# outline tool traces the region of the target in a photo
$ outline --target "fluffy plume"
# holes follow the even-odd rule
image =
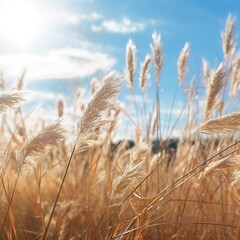
[[[139,84],[141,89],[143,90],[147,84],[150,78],[149,70],[151,65],[151,57],[148,55],[147,54],[144,61],[141,65],[140,74]]]
[[[65,103],[64,104],[64,99],[61,95],[61,98],[60,96],[57,102],[57,104],[58,116],[61,117],[62,117],[64,113],[64,109]]]
[[[137,149],[136,151],[132,152],[129,159],[129,164],[127,165],[132,165],[140,161],[144,161],[149,150],[149,148],[148,144],[146,144],[141,138],[140,140],[140,144]]]
[[[79,102],[83,94],[83,90],[81,88],[77,88],[75,95],[74,102],[77,103]]]
[[[136,47],[130,38],[126,47],[126,71],[127,79],[129,83],[129,86],[132,90],[134,83],[135,74],[136,66]]]
[[[160,34],[157,34],[157,32],[154,32],[152,36],[153,42],[153,46],[151,43],[151,48],[154,59],[155,65],[155,69],[156,81],[157,85],[158,85],[160,77],[162,67],[163,63],[163,56],[162,49],[161,38]]]
[[[209,65],[207,60],[203,58],[202,60],[203,72],[203,78],[204,76],[203,83],[205,87],[208,85],[208,84],[210,76],[210,72]]]
[[[233,64],[231,68],[230,77],[230,84],[231,88],[230,92],[230,96],[233,97],[235,96],[239,89],[240,83],[240,53],[238,53],[235,58],[233,62]]]
[[[233,114],[226,115],[218,118],[212,119],[209,120],[200,125],[200,127],[199,131],[201,132],[210,134],[215,133],[227,133],[240,129],[240,113],[231,113]]]
[[[222,115],[225,104],[226,103],[222,100],[218,100],[220,101],[216,104],[216,110],[219,114],[220,112],[220,115]]]
[[[205,79],[208,80],[210,75],[209,66],[208,61],[207,60],[203,58],[202,60],[203,70],[203,74]]]
[[[210,115],[217,98],[218,93],[219,93],[222,88],[224,84],[224,80],[226,75],[226,71],[225,66],[221,63],[216,71],[212,72],[208,84],[206,92],[206,102],[204,114],[204,121],[206,121],[209,117]]]
[[[130,189],[132,188],[138,179],[140,176],[141,178],[141,172],[140,174],[139,170],[143,164],[143,162],[140,162],[126,167],[124,173],[113,181],[112,192],[111,198],[113,199],[122,198],[128,194]]]
[[[6,111],[8,107],[9,108],[13,108],[17,106],[20,103],[24,101],[25,101],[24,96],[24,94],[19,92],[16,92],[12,93],[5,93],[1,95],[0,96],[0,113]]]
[[[108,122],[108,121],[102,119],[103,115],[108,109],[112,107],[116,107],[117,102],[116,98],[119,92],[120,85],[122,78],[115,72],[111,72],[103,81],[102,85],[100,87],[95,93],[92,99],[89,103],[80,121],[79,126],[79,143],[78,150],[80,151],[89,145],[87,144],[91,142],[92,138],[96,132],[96,130]]]
[[[19,91],[21,91],[23,88],[25,84],[26,80],[25,81],[26,75],[26,71],[23,71],[16,84],[16,89]]]
[[[91,81],[91,91],[92,95],[96,92],[97,88],[97,79],[95,78],[94,77]]]
[[[234,33],[235,22],[235,18],[234,18],[230,15],[229,15],[226,22],[225,31],[221,33],[222,41],[222,47],[225,58],[226,57],[230,55],[233,55],[235,51],[236,44],[236,40],[235,40],[233,35]]]
[[[187,62],[189,57],[190,51],[190,45],[189,43],[185,43],[185,45],[180,54],[178,60],[177,64],[178,68],[178,78],[179,84],[182,84],[186,75],[187,69]]]
[[[17,158],[21,175],[26,175],[28,170],[29,165],[33,165],[36,161],[36,159],[46,153],[46,150],[51,147],[59,147],[61,143],[65,138],[65,131],[61,125],[60,120],[49,125],[44,129],[27,141],[24,144]]]
[[[83,100],[84,92],[82,88],[77,88],[76,92],[75,93],[74,102],[73,113],[76,114],[77,110],[77,109],[81,109],[83,106],[84,105]]]
[[[129,193],[129,191],[134,185],[138,179],[142,177],[142,175],[139,171],[145,160],[146,156],[148,152],[148,146],[145,142],[141,142],[136,151],[131,154],[130,157],[129,162],[124,171],[122,175],[116,178],[113,182],[112,192],[111,197],[112,199],[121,198],[125,196]]]
[[[211,162],[203,171],[200,176],[200,178],[204,177],[208,175],[216,173],[218,171],[220,171],[225,168],[234,167],[238,166],[240,163],[240,155],[235,155],[237,156],[229,156],[214,162]]]

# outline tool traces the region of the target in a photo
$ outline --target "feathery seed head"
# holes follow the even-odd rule
[[[97,79],[95,78],[94,77],[91,81],[91,91],[92,95],[96,92],[97,88]]]
[[[147,84],[150,78],[149,70],[150,70],[151,63],[151,59],[150,55],[146,55],[145,59],[143,63],[141,63],[140,75],[139,84],[141,89],[143,90]]]
[[[137,148],[130,156],[129,162],[126,167],[122,175],[117,177],[113,182],[112,190],[111,199],[121,198],[127,195],[130,189],[133,188],[139,178],[141,178],[143,174],[139,171],[144,163],[146,156],[148,152],[149,146],[141,140],[141,142]]]
[[[208,83],[210,77],[210,73],[209,64],[207,60],[203,58],[202,60],[203,74],[204,80],[203,78],[203,83],[205,87],[209,84]]]
[[[126,49],[126,73],[127,79],[129,83],[129,86],[132,90],[133,88],[135,75],[136,65],[136,47],[132,41],[131,39],[130,39],[127,44]]]
[[[46,150],[51,147],[59,147],[61,143],[65,138],[65,133],[66,133],[65,129],[61,126],[61,121],[57,121],[53,123],[48,125],[47,127],[42,130],[37,134],[27,141],[24,144],[20,152],[19,156],[17,156],[17,160],[19,164],[19,168],[21,172],[23,171],[27,171],[28,167],[26,169],[26,166],[33,165],[37,158],[41,156],[46,153]]]
[[[227,168],[239,166],[240,162],[240,155],[235,155],[237,156],[229,156],[224,158],[217,161],[211,162],[204,170],[199,177],[199,178],[206,177],[208,175],[216,173],[217,171],[221,171],[222,169]]]
[[[224,64],[222,63],[221,63],[216,71],[214,71],[211,73],[210,80],[209,80],[206,92],[206,101],[204,115],[204,121],[206,121],[209,117],[212,111],[212,110],[217,98],[217,96],[221,90],[224,85],[224,81],[226,76],[226,68]]]
[[[230,88],[231,86],[230,93],[230,97],[232,97],[233,98],[237,93],[239,89],[240,85],[240,51],[236,56],[234,60],[233,61],[230,71]]]
[[[209,121],[203,122],[200,126],[199,132],[210,134],[217,133],[227,133],[235,131],[240,129],[240,113],[230,113],[232,114],[225,115],[221,117],[208,120]]]
[[[177,64],[178,68],[178,80],[179,84],[182,84],[185,79],[187,71],[187,62],[189,57],[190,51],[190,45],[189,43],[185,43],[184,47],[181,52],[179,56]]]
[[[103,119],[103,114],[107,112],[109,108],[116,107],[117,101],[117,97],[121,85],[122,77],[115,72],[110,72],[104,79],[101,86],[99,88],[95,93],[92,99],[89,103],[80,121],[79,126],[79,146],[82,146],[83,143],[91,140],[97,129],[106,124],[108,120]]]
[[[65,105],[63,96],[60,96],[57,102],[57,106],[58,114],[59,117],[62,117],[64,113],[64,107]]]
[[[26,100],[23,93],[19,92],[14,92],[12,93],[4,93],[0,95],[0,113],[6,111],[8,107],[9,108],[14,108],[20,103]]]
[[[160,34],[157,34],[156,30],[152,35],[153,44],[150,45],[152,52],[155,64],[155,68],[156,82],[157,86],[159,83],[161,71],[163,65],[163,61],[164,61],[162,49],[161,38]]]
[[[224,57],[226,57],[230,55],[233,55],[235,51],[236,45],[236,40],[235,40],[233,35],[234,33],[235,21],[237,20],[230,15],[229,15],[226,22],[225,31],[221,33],[222,41],[222,47],[224,55]]]
[[[16,89],[19,91],[21,91],[23,88],[26,82],[26,71],[23,71],[16,84]]]

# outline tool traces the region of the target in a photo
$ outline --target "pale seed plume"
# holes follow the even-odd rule
[[[184,47],[181,52],[179,56],[177,64],[178,70],[178,80],[179,84],[182,84],[185,79],[187,71],[187,62],[189,57],[190,51],[190,45],[189,43],[185,43]]]
[[[150,55],[146,55],[144,62],[141,64],[140,75],[139,84],[141,89],[143,90],[149,81],[150,77],[149,71],[150,69],[151,63],[151,59]]]
[[[19,91],[21,91],[23,88],[26,82],[26,71],[23,71],[16,84],[16,89]]]
[[[209,81],[210,75],[210,73],[209,64],[207,60],[203,58],[202,60],[203,74],[203,83],[205,87],[207,86]]]
[[[222,47],[224,55],[224,57],[226,57],[230,55],[233,55],[235,51],[236,45],[236,40],[234,38],[234,29],[236,20],[230,15],[229,15],[226,22],[225,31],[221,33],[222,41]]]
[[[77,110],[77,109],[81,109],[81,108],[83,105],[83,101],[81,101],[83,97],[84,93],[83,89],[79,88],[78,87],[75,93],[74,101],[73,106],[73,111],[74,115],[76,114]]]
[[[34,162],[35,164],[37,158],[44,154],[46,154],[46,152],[49,148],[56,147],[60,147],[62,142],[65,138],[65,133],[66,133],[65,129],[61,126],[61,121],[57,121],[53,123],[48,125],[47,127],[40,131],[40,132],[24,143],[19,155],[17,155],[17,159],[19,166],[19,170],[22,175],[27,173],[29,165],[34,165]]]
[[[20,92],[14,92],[12,93],[4,93],[0,95],[0,113],[5,111],[9,108],[14,108],[19,104],[25,100],[24,94]]]
[[[139,162],[141,161],[145,161],[145,159],[149,150],[149,148],[148,144],[147,144],[141,139],[140,138],[140,143],[136,150],[130,154],[129,162],[129,166]]]
[[[142,162],[126,167],[123,174],[115,179],[113,182],[112,190],[111,199],[116,199],[123,198],[128,194],[130,189],[133,188],[134,185],[139,178],[140,177],[142,177],[141,173],[139,171],[143,164],[143,162]]]
[[[237,93],[239,89],[240,85],[240,51],[236,56],[234,60],[233,61],[230,74],[230,97],[232,97],[233,98]]]
[[[141,142],[137,149],[130,155],[129,162],[126,167],[122,175],[116,178],[113,182],[112,190],[111,199],[117,199],[122,198],[127,195],[132,188],[133,188],[137,181],[138,180],[143,176],[142,172],[140,172],[140,170],[146,159],[146,156],[149,150],[149,146],[145,143],[142,140]]]
[[[131,39],[130,39],[127,44],[126,49],[126,73],[127,79],[129,83],[129,86],[132,90],[133,88],[135,75],[136,67],[136,47],[132,41]]]
[[[79,102],[83,94],[82,90],[83,89],[79,88],[76,90],[74,101],[76,104]]]
[[[203,70],[203,74],[205,79],[208,80],[210,76],[209,64],[207,60],[203,58],[202,60]]]
[[[91,81],[91,91],[92,95],[96,92],[97,88],[97,79],[95,78],[94,77]]]
[[[218,100],[220,101],[216,104],[216,111],[220,114],[222,115],[225,104],[226,103],[222,100]]]
[[[226,75],[226,69],[224,65],[224,64],[221,63],[216,71],[212,72],[208,84],[206,92],[206,101],[204,113],[204,121],[206,121],[209,117],[211,113],[217,99],[217,97],[223,86]]]
[[[61,98],[60,96],[57,102],[57,105],[58,117],[62,117],[64,113],[64,108],[65,104],[64,99],[61,95]]]
[[[164,59],[163,56],[162,46],[161,42],[161,38],[160,34],[157,34],[157,32],[154,32],[152,35],[153,44],[150,45],[152,51],[153,59],[154,57],[155,69],[156,82],[157,86],[159,84],[160,76],[163,64]]]
[[[116,107],[117,101],[117,97],[121,84],[122,77],[115,72],[112,72],[104,78],[102,85],[99,88],[95,93],[92,99],[89,103],[80,121],[79,126],[79,143],[78,150],[81,150],[81,148],[84,148],[90,144],[93,137],[96,133],[95,131],[110,121],[105,119],[103,115],[108,111],[108,109],[112,107]]]
[[[232,114],[222,116],[222,117],[211,119],[201,124],[200,127],[199,131],[203,133],[211,134],[218,133],[229,133],[240,129],[240,113],[230,113]]]
[[[240,162],[240,155],[235,155],[237,156],[229,156],[214,162],[211,162],[203,171],[200,176],[200,178],[205,177],[207,176],[215,173],[222,170],[222,169],[227,168],[239,166]]]

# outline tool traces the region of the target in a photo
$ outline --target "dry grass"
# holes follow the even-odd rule
[[[178,67],[178,78],[179,84],[182,84],[185,79],[185,78],[187,71],[187,63],[190,53],[190,44],[188,43],[186,43],[183,48],[178,59],[177,65]]]
[[[161,112],[159,90],[161,70],[163,66],[163,55],[160,35],[153,33],[152,56],[147,55],[141,66],[139,83],[144,99],[146,99],[152,58],[154,63],[156,90],[156,100],[155,109],[148,110],[143,100],[144,112],[135,100],[134,85],[136,70],[136,47],[130,40],[127,45],[126,62],[126,74],[139,122],[137,123],[130,119],[131,125],[136,131],[135,145],[130,149],[126,139],[117,145],[112,142],[112,138],[118,130],[118,118],[123,113],[129,118],[128,109],[123,109],[118,106],[117,98],[124,79],[113,71],[104,78],[100,87],[96,89],[95,80],[92,84],[92,98],[87,105],[84,101],[82,91],[78,88],[73,104],[73,117],[81,116],[71,129],[66,131],[59,116],[64,118],[64,99],[60,98],[57,102],[56,121],[50,124],[39,118],[31,129],[27,124],[34,112],[23,113],[18,105],[25,99],[21,91],[24,86],[24,73],[16,83],[18,92],[6,92],[3,88],[0,98],[1,121],[0,126],[1,135],[0,144],[1,155],[0,164],[0,239],[157,239],[239,239],[240,233],[239,213],[240,215],[239,160],[240,142],[239,137],[240,113],[229,113],[227,106],[234,105],[238,106],[239,74],[239,54],[235,54],[236,41],[233,37],[235,19],[229,17],[223,35],[223,58],[217,70],[210,70],[207,60],[203,61],[204,84],[206,89],[205,108],[199,107],[200,101],[197,85],[201,84],[202,78],[197,83],[193,81],[188,85],[187,64],[189,56],[189,43],[184,47],[178,61],[178,77],[176,83],[185,81],[184,86],[176,84],[188,100],[172,127],[168,131],[166,135],[170,137],[179,119],[184,118],[184,133],[179,139],[176,147],[171,147],[172,141],[169,137],[154,144],[153,139],[161,136]],[[2,86],[6,87],[6,82],[1,78]],[[5,109],[14,114],[5,115]],[[225,93],[230,90],[230,99]],[[159,151],[153,150],[157,147]]]

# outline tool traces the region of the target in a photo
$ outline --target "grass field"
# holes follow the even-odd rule
[[[126,71],[123,75],[112,71],[102,79],[102,85],[93,91],[92,98],[85,108],[80,106],[83,101],[77,97],[73,103],[80,118],[70,129],[64,129],[64,102],[61,98],[57,104],[58,115],[55,122],[49,123],[42,118],[37,119],[33,129],[28,127],[27,121],[34,119],[34,109],[27,112],[22,111],[21,106],[26,96],[23,87],[24,76],[18,80],[16,90],[7,92],[2,90],[0,98],[1,126],[0,149],[1,153],[0,172],[0,239],[140,239],[240,239],[240,189],[239,185],[240,175],[240,143],[238,130],[240,126],[239,99],[240,73],[240,55],[236,50],[236,38],[234,34],[235,19],[229,16],[226,23],[226,27],[222,34],[223,57],[216,68],[212,69],[206,59],[202,63],[202,84],[205,93],[202,99],[198,92],[198,87],[194,81],[185,84],[191,45],[187,42],[177,60],[178,76],[178,91],[182,91],[185,101],[180,114],[169,127],[167,133],[161,124],[161,104],[160,87],[161,71],[164,66],[164,58],[160,36],[157,32],[152,35],[151,55],[147,55],[141,66],[139,84],[136,84],[136,47],[132,41],[127,42],[126,55]],[[138,86],[146,98],[149,79],[149,71],[151,64],[156,74],[151,78],[156,90],[154,109],[143,108],[144,102],[139,107],[133,85]],[[128,139],[124,139],[117,144],[112,139],[118,132],[120,115],[125,116],[136,133],[134,141],[129,145]],[[117,100],[120,92],[127,85],[136,109],[137,121],[133,120],[127,109],[123,109]],[[171,135],[180,119],[185,119],[182,134],[178,139],[172,140]],[[174,106],[174,100],[169,106],[170,112]],[[236,112],[228,111],[235,105]],[[2,79],[1,86],[7,84]]]

